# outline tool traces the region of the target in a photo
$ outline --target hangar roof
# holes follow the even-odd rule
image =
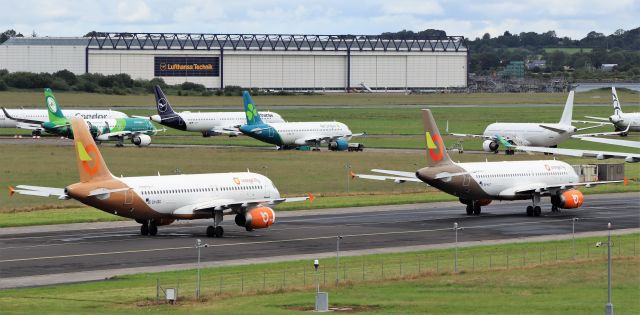
[[[75,37],[11,37],[1,45],[33,45],[56,46],[87,46],[89,42],[89,38]]]

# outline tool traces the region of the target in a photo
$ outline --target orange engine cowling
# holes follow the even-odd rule
[[[248,211],[244,214],[238,214],[235,218],[235,222],[237,225],[245,227],[248,230],[267,228],[272,225],[275,221],[275,214],[274,210],[268,207],[258,207],[252,209]]]
[[[552,204],[553,204],[560,208],[567,209],[572,209],[581,207],[584,201],[584,196],[580,191],[571,189],[573,190],[568,190],[563,192],[559,195],[552,199]]]

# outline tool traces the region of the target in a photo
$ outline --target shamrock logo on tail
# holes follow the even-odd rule
[[[253,121],[254,118],[258,116],[257,110],[256,110],[255,106],[251,103],[250,102],[247,106],[247,117],[249,121]]]

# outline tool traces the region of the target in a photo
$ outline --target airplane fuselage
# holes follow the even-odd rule
[[[630,131],[640,131],[640,112],[636,112],[632,113],[621,113],[617,115],[613,115],[608,118],[613,123],[617,130],[626,130],[628,126]]]
[[[575,127],[555,123],[551,124],[533,123],[493,123],[486,128],[483,134],[484,138],[490,138],[499,135],[507,140],[511,140],[515,143],[521,145],[550,147],[555,146],[571,137],[575,131]],[[541,127],[542,125],[565,131],[560,132]]]
[[[222,173],[158,176],[128,177],[110,179],[94,183],[88,183],[74,184],[67,187],[67,193],[73,198],[81,202],[109,213],[140,220],[147,220],[164,218],[173,219],[185,219],[208,218],[213,217],[213,211],[202,212],[195,216],[190,210],[180,214],[180,208],[204,202],[208,202],[217,200],[225,204],[232,204],[237,200],[240,204],[247,200],[260,200],[280,197],[278,190],[268,178],[260,174],[248,172],[239,172],[235,173]],[[101,197],[86,197],[90,192],[100,188],[124,190],[110,193],[107,198]]]
[[[177,129],[186,131],[205,132],[219,130],[228,127],[240,126],[246,123],[245,112],[200,112],[196,113],[188,112],[183,112],[178,114],[181,120],[177,119],[164,120],[158,115],[151,116],[152,120],[166,126]],[[259,113],[262,120],[268,123],[274,123],[285,122],[279,114],[272,112]]]
[[[297,146],[310,145],[309,141],[313,139],[321,139],[337,137],[341,137],[348,142],[351,138],[352,132],[345,124],[338,122],[292,122],[288,123],[279,123],[251,125],[244,125],[239,129],[244,133],[261,141],[280,146]]]
[[[460,163],[424,168],[417,171],[417,177],[428,184],[445,192],[463,199],[476,200],[488,199],[493,200],[514,200],[531,199],[531,194],[517,193],[517,190],[524,189],[529,185],[538,187],[574,183],[579,183],[579,178],[572,167],[565,162],[553,160],[543,160],[539,161],[515,161]],[[435,177],[444,173],[450,174],[467,172],[470,174],[435,179]]]
[[[95,120],[99,120],[121,118],[129,117],[122,112],[109,110],[86,110],[66,109],[62,111],[66,117],[69,118],[75,116],[80,116],[86,119]],[[26,119],[40,121],[44,123],[49,120],[48,111],[45,109],[7,109],[10,115],[10,116],[22,119]],[[0,113],[0,128],[16,128],[20,125],[17,121],[7,118],[1,110]]]

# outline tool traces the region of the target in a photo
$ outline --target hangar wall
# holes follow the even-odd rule
[[[202,84],[209,88],[219,88],[231,85],[252,88],[298,90],[343,91],[349,88],[361,88],[361,83],[374,90],[391,90],[449,88],[464,88],[467,84],[467,50],[463,47],[449,48],[450,43],[422,40],[423,45],[417,50],[413,45],[420,44],[419,40],[411,42],[404,40],[364,40],[358,36],[350,41],[331,36],[323,39],[327,45],[335,42],[334,46],[322,46],[320,50],[309,41],[285,42],[281,34],[273,43],[269,37],[264,37],[261,43],[257,36],[268,35],[240,35],[233,41],[227,34],[224,42],[216,48],[211,45],[204,49],[194,43],[194,37],[173,38],[182,46],[160,45],[160,39],[166,38],[161,33],[160,37],[135,38],[130,36],[98,43],[98,38],[13,38],[0,46],[0,68],[12,71],[51,72],[67,69],[77,74],[89,73],[113,74],[126,73],[135,79],[152,79],[159,76],[169,84],[192,82]],[[198,60],[208,60],[209,72],[188,71],[178,67],[198,66]],[[183,60],[183,62],[165,63],[164,60]],[[253,36],[246,45],[245,36]],[[268,48],[264,43],[272,43]],[[160,38],[154,43],[153,38]]]

